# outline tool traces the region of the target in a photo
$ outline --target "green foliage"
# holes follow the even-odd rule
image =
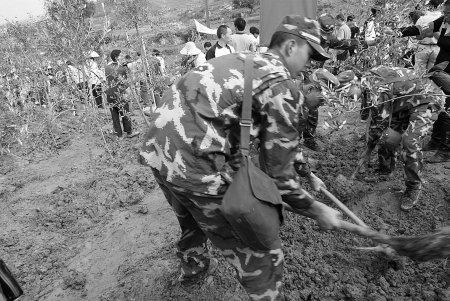
[[[95,3],[88,0],[60,0],[56,1],[46,1],[46,8],[48,16],[54,21],[60,21],[63,16],[60,12],[70,12],[72,18],[84,20],[91,18],[95,14],[96,10]]]
[[[233,0],[232,3],[235,9],[236,8],[249,8],[251,13],[255,7],[259,4],[259,1],[257,0]]]
[[[90,18],[94,16],[96,12],[96,6],[94,2],[89,2],[91,1],[87,2],[83,10],[83,16],[86,18]]]
[[[112,3],[115,8],[115,17],[122,22],[126,29],[134,29],[150,21],[150,17],[151,13],[149,4],[147,0],[113,0]]]

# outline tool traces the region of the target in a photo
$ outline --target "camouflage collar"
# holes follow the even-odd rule
[[[286,69],[288,70],[286,61],[279,51],[275,49],[270,49],[266,52],[262,54],[266,56],[271,56],[272,58],[277,60],[281,62]],[[292,76],[289,71],[287,73],[291,79],[292,77]]]

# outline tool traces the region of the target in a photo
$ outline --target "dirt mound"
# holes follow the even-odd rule
[[[176,281],[179,274],[175,255],[176,243],[180,231],[174,214],[156,185],[148,168],[137,164],[137,155],[133,145],[138,144],[138,139],[116,142],[113,136],[106,134],[109,149],[103,148],[101,136],[83,137],[72,135],[70,140],[57,154],[39,162],[19,160],[8,156],[0,157],[0,230],[0,257],[6,261],[26,292],[25,300],[71,301],[88,300],[96,301],[129,300],[247,300],[246,295],[235,278],[235,273],[215,249],[211,248],[211,255],[219,259],[218,272],[199,285],[185,288]],[[371,241],[343,232],[321,233],[313,220],[289,213],[281,233],[286,258],[284,280],[288,300],[422,300],[450,300],[450,276],[445,261],[418,263],[405,258],[356,250],[352,247],[373,246]],[[448,225],[450,211],[448,186],[449,164],[433,166],[424,165],[424,189],[420,203],[408,213],[401,212],[399,200],[404,186],[401,162],[392,177],[383,179],[374,174],[373,168],[377,163],[374,155],[364,174],[358,174],[356,182],[359,186],[351,185],[354,193],[342,201],[366,223],[374,229],[390,235],[421,236]],[[357,121],[357,114],[346,116],[348,123],[344,128],[331,134],[320,128],[320,136],[326,150],[322,153],[306,152],[317,173],[333,192],[337,175],[349,176],[355,168],[364,143],[361,139],[365,127]],[[320,193],[312,193],[319,199],[332,206]],[[376,180],[366,182],[367,177]],[[322,110],[320,118],[325,118]]]
[[[373,246],[372,241],[342,232],[328,233],[320,233],[314,221],[289,214],[281,234],[284,243],[286,262],[285,282],[286,288],[293,300],[450,300],[450,274],[446,268],[445,261],[417,263],[405,258],[399,257],[390,258],[383,254],[365,252],[353,249],[354,246]],[[377,165],[376,158],[372,158],[366,173],[357,176],[357,181],[347,187],[351,192],[343,201],[368,225],[381,232],[396,236],[401,235],[416,236],[429,233],[448,224],[450,209],[449,203],[444,200],[447,186],[441,178],[448,166],[426,166],[424,172],[425,188],[420,202],[416,208],[407,213],[401,211],[399,203],[403,186],[403,165],[399,163],[394,175],[388,179],[383,179],[375,175],[372,167]],[[333,189],[336,185],[335,179],[343,181],[342,175],[350,175],[356,166],[358,156],[365,143],[355,131],[363,132],[362,128],[351,127],[327,137],[325,153],[321,154],[310,154],[311,157],[318,160],[317,175],[326,180],[326,184]],[[368,177],[378,179],[369,183],[363,181]]]

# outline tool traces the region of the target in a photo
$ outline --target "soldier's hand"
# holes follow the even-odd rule
[[[316,191],[320,191],[320,189],[322,186],[325,190],[326,188],[326,186],[324,182],[319,178],[311,172],[311,173],[308,179],[309,181],[309,183],[312,189]]]
[[[316,201],[307,210],[313,219],[315,219],[321,229],[326,230],[333,230],[341,228],[341,213],[338,211],[320,202]]]

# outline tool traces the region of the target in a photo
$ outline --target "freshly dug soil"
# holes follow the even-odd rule
[[[245,293],[236,280],[232,269],[213,247],[211,254],[219,259],[219,270],[203,283],[189,288],[180,286],[176,280],[179,274],[175,254],[175,244],[180,233],[176,218],[147,168],[138,164],[134,145],[139,144],[139,137],[119,143],[113,142],[112,134],[105,134],[113,154],[104,149],[101,135],[85,137],[73,133],[67,143],[55,154],[37,162],[16,160],[13,156],[0,157],[0,256],[9,266],[26,292],[25,300],[59,301],[190,300],[248,300]],[[375,301],[392,300],[436,301],[450,300],[450,272],[444,259],[420,263],[404,257],[389,257],[384,254],[357,250],[353,247],[376,246],[371,240],[340,231],[322,233],[312,219],[288,213],[281,234],[286,259],[284,281],[288,300],[371,300]],[[449,225],[450,207],[449,184],[450,164],[426,165],[423,173],[424,190],[418,205],[409,212],[401,212],[399,201],[404,187],[402,166],[400,162],[392,178],[385,180],[374,174],[373,169],[377,164],[375,154],[365,173],[359,174],[355,180],[354,193],[341,200],[367,224],[377,231],[393,236],[422,236]],[[348,114],[345,128],[331,134],[319,127],[320,138],[326,151],[320,154],[305,149],[307,156],[313,163],[319,177],[323,179],[332,193],[337,175],[350,177],[365,142],[359,138],[364,131],[364,124],[359,123],[357,114]],[[313,192],[317,199],[333,206],[323,195]],[[327,120],[326,108],[321,111],[320,122]],[[137,114],[135,119],[144,124]],[[366,183],[365,178],[375,179]]]

